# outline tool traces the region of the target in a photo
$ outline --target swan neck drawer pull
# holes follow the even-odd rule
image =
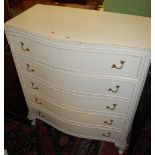
[[[31,84],[33,89],[37,89],[38,90],[40,88],[33,86],[35,85],[32,81]]]
[[[111,133],[110,132],[107,134],[102,134],[102,136],[106,137],[110,137]]]
[[[125,61],[120,61],[121,65],[118,67],[117,68],[116,64],[113,64],[111,67],[111,68],[122,69],[123,65],[124,65]]]
[[[34,72],[34,69],[30,69],[30,65],[28,64],[26,64],[28,72],[29,71],[30,72]]]
[[[112,108],[108,106],[107,105],[106,109],[114,110],[115,109],[117,104],[113,104],[113,107]]]
[[[39,117],[45,118],[45,116],[41,114],[43,113],[39,112]]]
[[[108,91],[110,91],[114,93],[118,92],[118,90],[120,86],[116,85],[116,90],[112,90],[112,88],[109,88]]]
[[[106,121],[104,123],[108,125],[112,125],[114,121],[115,120],[110,120],[110,122]]]
[[[27,51],[30,52],[29,48],[24,48],[24,43],[22,42],[20,42],[21,46],[21,48],[23,51]]]
[[[42,104],[42,102],[39,102],[37,97],[36,99],[35,97],[35,102],[38,104]]]

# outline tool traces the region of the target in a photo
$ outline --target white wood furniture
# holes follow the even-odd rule
[[[5,23],[5,30],[8,41],[10,45],[13,56],[20,80],[29,110],[28,118],[34,122],[36,118],[43,120],[54,127],[64,132],[75,136],[112,142],[120,148],[120,154],[125,149],[128,136],[143,87],[149,66],[150,62],[150,18],[130,15],[117,14],[117,13],[100,12],[93,10],[88,10],[54,6],[40,5],[38,4],[24,12],[16,17]]]

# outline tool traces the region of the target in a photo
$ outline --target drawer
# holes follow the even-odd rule
[[[82,94],[104,95],[105,95],[113,97],[118,97],[122,98],[129,99],[131,98],[134,87],[133,83],[116,80],[105,78],[99,78],[83,75],[76,74],[72,72],[72,73],[65,71],[65,72],[51,68],[47,67],[47,66],[36,63],[20,57],[21,58],[16,58],[19,67],[21,72],[26,73],[48,83],[53,86],[56,87],[74,92]]]
[[[76,51],[61,48],[47,45],[24,38],[16,36],[10,36],[11,40],[11,43],[13,51],[36,59],[56,67],[63,69],[71,70],[81,72],[95,73],[102,74],[109,74],[120,75],[124,76],[135,77],[137,76],[141,60],[141,57],[127,55],[119,54],[113,54],[107,51],[103,50],[103,52],[97,52],[77,51],[77,49],[74,50]]]
[[[118,141],[120,140],[121,132],[117,131],[118,130],[107,129],[95,127],[90,127],[82,125],[82,126],[78,124],[74,124],[70,122],[64,120],[54,116],[40,109],[33,107],[29,107],[32,113],[36,115],[37,117],[38,118],[46,122],[56,128],[64,132],[75,136],[94,139],[99,139],[103,140],[106,139],[110,139]]]
[[[103,112],[102,114],[86,112],[73,109],[69,109],[65,107],[65,105],[63,106],[53,101],[50,101],[46,99],[44,99],[39,96],[38,95],[27,92],[26,93],[27,99],[30,101],[28,102],[34,105],[32,106],[40,106],[40,107],[45,109],[54,115],[58,117],[60,117],[66,120],[68,120],[74,123],[75,122],[80,124],[98,126],[102,126],[110,128],[115,128],[121,130],[122,130],[123,126],[125,122],[125,119],[121,117],[117,117],[110,115],[105,115]]]
[[[118,100],[110,98],[108,98],[93,96],[80,95],[72,93],[59,89],[53,88],[55,87],[50,87],[37,80],[27,76],[22,76],[22,79],[24,83],[24,87],[27,88],[32,91],[38,93],[43,96],[49,99],[53,100],[59,104],[67,107],[81,110],[94,112],[98,112],[103,113],[101,112],[110,113],[126,116],[127,111],[129,106],[129,102],[127,101]]]

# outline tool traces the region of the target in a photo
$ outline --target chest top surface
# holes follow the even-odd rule
[[[150,48],[150,40],[151,36],[150,31],[151,33],[150,26],[150,17],[145,17],[115,13],[105,12],[93,10],[89,10],[65,7],[38,4],[27,10],[5,23],[5,28],[12,28],[18,31],[19,30],[29,33],[32,33],[40,36],[49,38],[54,39],[77,42],[92,43],[110,45],[114,45],[130,47],[146,48],[146,49]]]

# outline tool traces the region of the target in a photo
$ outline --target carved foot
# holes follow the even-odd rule
[[[124,153],[124,150],[120,148],[119,151],[119,153],[120,155]]]
[[[36,124],[36,119],[32,119],[34,120],[31,120],[31,125],[35,126]]]
[[[118,151],[120,155],[123,154],[126,149],[126,145],[127,147],[126,142],[125,140],[123,144],[123,145],[118,144],[120,143],[115,143],[115,146],[120,150]]]
[[[29,111],[29,113],[27,117],[31,122],[31,125],[35,126],[36,124],[36,116],[34,115]]]

